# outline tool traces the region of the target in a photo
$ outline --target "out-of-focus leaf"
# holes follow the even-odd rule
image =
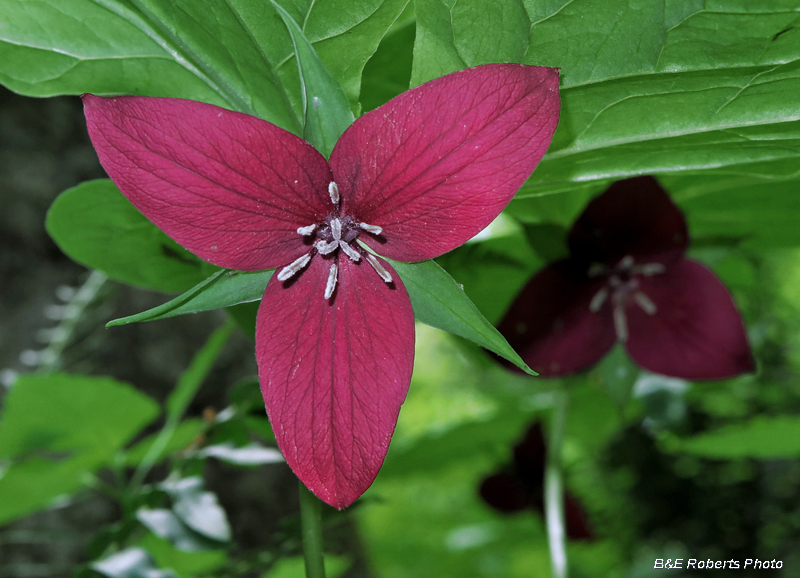
[[[753,458],[758,459],[786,459],[800,457],[800,418],[793,416],[758,416],[742,423],[737,423],[695,436],[678,440],[673,450],[709,458],[720,459]]]
[[[300,557],[286,557],[280,559],[272,568],[271,570],[263,574],[261,578],[306,578],[304,558]],[[349,568],[350,563],[347,558],[340,556],[325,555],[324,561],[325,575],[328,578],[337,578],[343,574]]]
[[[549,3],[497,0],[489,11],[481,0],[416,0],[417,27],[412,86],[449,72],[487,62],[508,61],[561,68],[562,116],[550,150],[519,196],[537,195],[563,190],[565,184],[645,174],[736,166],[741,173],[752,163],[796,161],[800,155],[800,28],[796,27],[797,7],[795,0],[777,0],[768,4],[720,0],[712,8],[701,2],[675,2],[584,0],[557,0]]]
[[[298,68],[304,123],[303,138],[310,143],[327,158],[341,135],[354,120],[354,116],[349,106],[348,100],[341,87],[328,71],[319,59],[313,47],[291,15],[274,0],[270,0],[284,23],[292,41]]]
[[[251,444],[241,447],[236,447],[231,443],[208,446],[198,451],[196,455],[200,457],[212,457],[231,464],[243,466],[252,465],[258,465],[284,462],[284,458],[277,449],[264,447],[258,444]]]
[[[108,378],[61,374],[20,376],[4,400],[3,418],[0,422],[0,457],[20,459],[37,452],[63,452],[90,455],[101,461],[108,459],[137,432],[158,414],[157,404],[128,385]]]
[[[163,460],[167,457],[187,448],[197,437],[203,430],[205,423],[202,419],[196,418],[181,421],[177,426],[159,454],[155,458],[156,462]],[[151,435],[139,442],[128,451],[126,456],[128,466],[134,466],[140,463],[148,453],[160,434],[160,432]]]
[[[639,375],[639,369],[629,358],[624,347],[618,344],[601,360],[598,369],[607,393],[617,406],[622,409],[626,406],[632,395],[633,388]]]
[[[153,533],[147,533],[137,541],[136,545],[146,550],[160,567],[171,569],[182,578],[191,578],[195,576],[206,576],[212,571],[225,564],[228,559],[226,551],[221,549],[189,552],[176,549],[168,540],[159,537]]]
[[[177,517],[191,529],[208,538],[221,542],[230,541],[231,533],[226,514],[219,504],[215,494],[204,489],[202,478],[196,477],[190,477],[181,479],[162,482],[159,487],[170,495],[173,501],[173,510]]]
[[[111,278],[144,288],[167,292],[185,291],[207,277],[206,266],[201,261],[169,238],[147,219],[124,197],[109,179],[102,179],[85,182],[62,193],[52,205],[47,215],[46,228],[51,237],[70,258],[90,268],[100,270]]]
[[[175,316],[200,312],[217,309],[259,300],[263,295],[267,283],[273,274],[273,270],[253,273],[227,270],[222,270],[209,277],[188,291],[164,304],[144,312],[111,321],[106,326],[110,327],[167,318]]]
[[[141,508],[136,513],[136,518],[153,533],[159,537],[169,541],[177,550],[192,552],[216,549],[221,546],[220,542],[213,541],[195,532],[180,520],[171,509],[157,509]]]
[[[104,559],[91,564],[92,569],[110,578],[179,578],[172,570],[163,570],[156,567],[149,554],[141,548],[129,548]]]
[[[219,105],[258,116],[298,134],[302,127],[301,98],[291,39],[271,5],[257,0],[178,0],[170,2],[155,0],[33,0],[22,3],[4,0],[0,4],[6,25],[0,31],[0,81],[14,91],[33,96],[92,93],[97,94],[120,93],[188,98]],[[331,74],[342,85],[352,104],[357,101],[361,71],[387,29],[401,12],[408,0],[351,0],[344,10],[336,0],[304,0],[281,3],[301,28]]]
[[[660,180],[686,214],[690,233],[695,241],[709,241],[755,248],[800,246],[800,229],[797,225],[796,215],[800,212],[800,178],[762,178],[724,175],[714,171],[707,175],[662,177]]]
[[[128,440],[157,415],[157,404],[128,385],[108,378],[51,374],[20,376],[4,400],[5,405],[0,426],[0,459],[11,460],[0,476],[0,524],[47,506],[60,496],[71,493],[80,488],[87,475],[107,463]]]
[[[449,274],[432,260],[413,264],[405,263],[389,260],[402,279],[411,299],[416,319],[426,324],[468,339],[510,361],[531,375],[536,375],[509,345],[505,339],[485,318]]]

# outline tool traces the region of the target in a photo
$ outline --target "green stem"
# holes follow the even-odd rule
[[[567,411],[568,399],[566,391],[559,389],[554,392],[554,410],[547,450],[547,459],[545,477],[545,503],[548,538],[552,569],[553,578],[568,578],[566,547],[566,536],[563,503],[564,505],[561,453]]]
[[[324,562],[322,544],[321,502],[300,482],[299,487],[302,536],[306,573],[306,578],[325,578]]]
[[[235,322],[229,318],[224,325],[214,331],[204,346],[195,356],[190,365],[180,378],[174,390],[166,402],[166,421],[154,442],[138,466],[132,477],[129,487],[134,493],[138,492],[151,468],[161,457],[162,453],[170,441],[183,415],[236,327]]]

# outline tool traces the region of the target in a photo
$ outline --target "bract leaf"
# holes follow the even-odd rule
[[[328,158],[336,142],[348,126],[355,120],[345,94],[341,87],[321,62],[313,47],[291,15],[274,0],[270,0],[283,21],[291,37],[297,61],[304,115],[303,138]]]
[[[224,270],[216,273],[200,283],[190,290],[166,303],[144,312],[111,321],[106,325],[109,327],[138,322],[151,321],[181,315],[211,310],[259,300],[273,271],[267,271],[251,273]]]
[[[433,261],[409,264],[389,260],[406,285],[411,299],[416,319],[428,325],[468,339],[506,359],[530,375],[536,375],[511,347],[503,336],[484,317],[449,274]]]
[[[499,0],[487,11],[479,0],[460,0],[455,4],[442,0],[417,0],[417,27],[412,86],[449,72],[490,61],[511,61],[562,68],[561,91],[564,112],[550,150],[519,195],[536,195],[562,190],[564,184],[637,175],[735,166],[747,172],[746,164],[795,160],[800,156],[800,51],[795,0],[778,0],[767,5],[721,0],[710,10],[702,3],[662,3],[645,0],[610,4],[602,0],[558,0],[554,2],[523,2],[519,0]],[[526,43],[520,52],[519,38]]]
[[[149,221],[124,197],[109,179],[86,181],[62,193],[48,211],[46,225],[49,235],[70,258],[90,268],[99,270],[114,279],[140,287],[165,292],[183,292],[206,278],[201,261],[172,240]]]

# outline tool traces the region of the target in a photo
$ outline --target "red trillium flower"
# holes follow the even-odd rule
[[[568,233],[569,258],[551,264],[534,276],[519,294],[498,328],[531,368],[545,376],[559,376],[578,372],[594,364],[617,342],[623,342],[633,360],[648,371],[685,379],[712,379],[729,377],[753,370],[753,363],[741,318],[723,284],[705,266],[683,257],[689,240],[684,217],[655,179],[644,176],[616,182],[607,191],[592,200]]]
[[[89,133],[103,166],[125,196],[149,219],[186,249],[217,266],[247,271],[277,268],[267,287],[257,316],[256,353],[262,392],[280,450],[302,482],[321,499],[338,509],[349,505],[370,486],[382,463],[411,379],[414,351],[414,317],[407,291],[391,266],[365,248],[389,258],[409,262],[432,259],[462,244],[491,223],[533,171],[549,145],[559,117],[558,69],[498,63],[457,72],[417,87],[357,119],[336,144],[329,162],[307,142],[261,119],[192,101],[147,97],[84,98]]]
[[[537,510],[540,514],[544,514],[544,482],[547,451],[541,423],[537,422],[528,427],[525,437],[513,447],[513,463],[501,471],[487,477],[482,481],[479,491],[481,498],[494,509],[504,514],[512,514],[531,509]],[[570,493],[564,492],[564,514],[567,537],[574,540],[592,540],[593,535],[587,524],[585,514],[578,501]]]

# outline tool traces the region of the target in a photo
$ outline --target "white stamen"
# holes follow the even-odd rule
[[[382,228],[379,226],[371,225],[364,223],[358,223],[358,227],[366,231],[375,235],[382,235]]]
[[[647,314],[652,315],[657,312],[657,307],[648,296],[641,292],[636,292],[633,297],[636,302]]]
[[[317,249],[322,255],[327,255],[333,252],[339,245],[339,241],[333,241],[329,242],[320,240],[317,240],[314,245]]]
[[[338,187],[337,182],[331,181],[328,187],[329,194],[334,206],[338,206],[340,199]]]
[[[597,277],[609,271],[609,269],[605,264],[595,262],[591,264],[589,268],[587,273],[588,277],[593,278]]]
[[[608,296],[608,288],[601,288],[593,297],[590,303],[589,308],[592,313],[598,312],[607,298]]]
[[[335,289],[337,283],[338,271],[338,267],[335,261],[331,263],[331,265],[324,295],[324,298],[327,300],[332,296]]]
[[[316,223],[311,225],[303,227],[299,227],[297,230],[297,233],[303,236],[307,236],[311,235],[316,229],[317,227]]]
[[[619,268],[624,269],[629,269],[634,265],[634,260],[632,256],[628,255],[621,259],[617,266]]]
[[[614,324],[618,341],[623,342],[627,341],[628,333],[626,320],[624,310],[624,303],[617,303],[614,308],[613,315]]]
[[[635,273],[639,273],[645,276],[651,276],[663,273],[665,269],[664,265],[660,263],[647,263],[633,268]]]
[[[390,274],[377,260],[373,255],[369,253],[365,253],[365,258],[378,274],[386,283],[392,283],[392,278]]]
[[[278,273],[277,278],[280,281],[286,281],[297,273],[307,265],[311,258],[311,253],[307,253],[293,262],[289,265],[285,267]]]
[[[330,227],[333,238],[337,242],[341,240],[342,227],[340,219],[333,219],[330,223]]]
[[[360,254],[352,247],[348,243],[344,242],[340,242],[339,245],[344,252],[352,261],[357,262],[360,260]]]

